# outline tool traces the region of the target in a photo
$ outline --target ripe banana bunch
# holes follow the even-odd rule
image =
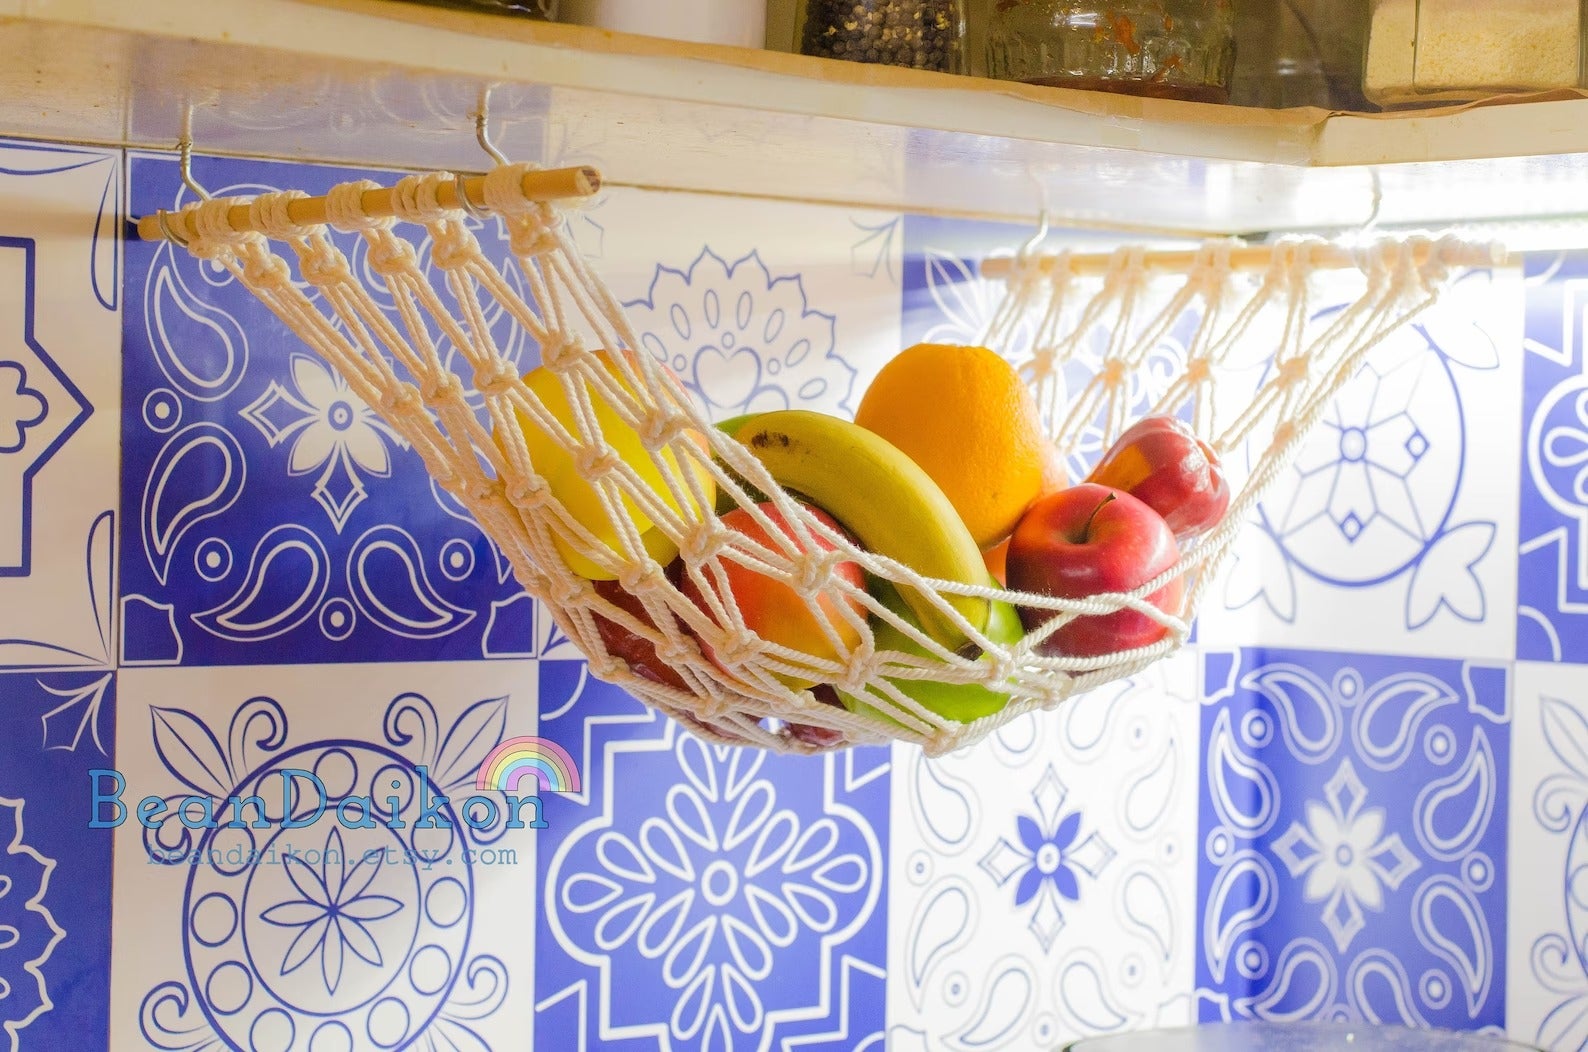
[[[977,585],[992,584],[978,545],[942,489],[909,457],[885,439],[843,418],[804,410],[782,410],[730,421],[733,437],[758,458],[778,484],[823,509],[845,526],[866,550],[897,561],[925,577]],[[930,596],[904,586],[898,593],[924,634],[948,650],[960,650],[972,641]],[[980,633],[1018,618],[1012,607],[980,597],[947,595],[942,597]]]

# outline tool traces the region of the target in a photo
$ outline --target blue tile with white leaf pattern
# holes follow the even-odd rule
[[[1511,703],[1510,667],[1449,660],[1396,658],[1311,651],[1258,649],[1205,653],[1199,900],[1204,903],[1197,970],[1203,1019],[1329,1018],[1466,1029],[1499,1026],[1504,1020]]]
[[[1521,470],[1518,654],[1519,659],[1588,663],[1588,351],[1583,329],[1585,291],[1588,287],[1588,252],[1530,256],[1527,261],[1527,306],[1525,370],[1525,441]]]
[[[129,248],[125,361],[122,571],[123,661],[131,665],[466,659],[527,654],[532,610],[498,551],[456,501],[431,482],[417,453],[352,392],[344,381],[226,272],[165,244]],[[273,185],[317,192],[366,173],[330,168],[200,158],[195,173],[218,194],[259,192]],[[184,201],[177,165],[171,159],[141,157],[131,167],[133,212],[143,214]],[[498,318],[504,352],[527,369],[538,361],[538,348],[504,316]],[[345,236],[339,242],[360,267],[363,241]]]
[[[115,768],[115,674],[111,672],[0,672],[0,1040],[0,1049],[102,1048],[109,1037],[112,830],[88,828],[94,814],[92,770]]]
[[[887,924],[888,751],[871,747],[825,758],[781,757],[703,742],[616,689],[592,679],[581,662],[543,662],[540,733],[566,747],[584,772],[585,797],[549,800],[539,846],[543,895],[536,954],[536,1048],[715,1050],[816,1049],[865,1047],[883,1031]]]

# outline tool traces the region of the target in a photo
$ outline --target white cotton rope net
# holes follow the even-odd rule
[[[1102,450],[1143,412],[1182,414],[1236,469],[1229,512],[1164,574],[1130,593],[1063,600],[922,577],[909,567],[873,554],[824,524],[778,486],[750,451],[716,428],[667,369],[645,352],[597,357],[596,350],[640,348],[618,301],[572,247],[556,207],[527,199],[520,188],[530,165],[502,165],[485,177],[486,203],[511,251],[506,265],[491,263],[462,211],[437,201],[452,172],[409,176],[394,187],[395,218],[369,216],[360,201],[373,182],[344,183],[327,195],[327,224],[296,224],[287,213],[293,191],[189,204],[187,251],[228,270],[334,368],[419,454],[436,482],[465,506],[510,561],[520,584],[589,658],[591,670],[711,739],[797,753],[905,739],[936,755],[973,743],[1013,718],[1139,671],[1183,645],[1199,599],[1263,492],[1290,463],[1300,442],[1373,347],[1433,302],[1454,268],[1483,255],[1453,240],[1384,240],[1360,250],[1350,299],[1323,319],[1314,317],[1322,240],[1282,241],[1261,273],[1231,267],[1232,243],[1208,243],[1183,273],[1155,273],[1143,249],[1119,249],[1096,279],[1077,276],[1067,255],[1015,260],[986,339],[1028,376],[1058,449],[1077,464]],[[722,576],[730,562],[785,583],[850,629],[825,624],[834,654],[812,655],[767,641],[749,628]],[[1101,657],[1048,657],[1033,648],[1067,620],[1128,608],[1145,611],[1169,629],[1154,645]],[[832,569],[841,558],[898,588],[924,591],[980,652],[949,651]],[[548,435],[593,485],[612,531],[603,541],[564,506],[530,455],[526,427]],[[572,408],[573,426],[560,422],[502,353],[490,322],[504,310],[533,340]],[[948,601],[969,594],[1060,612],[1013,647],[997,645]],[[1001,712],[964,724],[937,715],[899,689],[908,680],[980,684],[1009,698]],[[602,436],[597,400],[642,439],[650,482]],[[653,645],[656,661],[637,669],[608,652],[602,619]],[[764,545],[723,525],[712,509],[724,499],[751,512],[775,540]],[[632,601],[620,607],[567,565],[566,549],[599,566]],[[668,567],[652,557],[626,508],[639,510],[680,552]],[[926,656],[877,649],[871,626],[886,620],[926,650]],[[1183,609],[1166,615],[1144,599],[1178,576],[1185,578]],[[361,237],[368,259],[355,269],[327,227]],[[809,684],[831,685],[872,707],[852,712]],[[399,223],[428,236],[431,278]],[[789,540],[756,507],[764,497],[784,516]],[[234,230],[227,211],[246,205],[255,232]],[[708,600],[699,606],[680,588],[689,579]],[[271,242],[290,248],[294,268]]]

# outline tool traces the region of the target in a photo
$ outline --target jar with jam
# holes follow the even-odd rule
[[[987,64],[989,76],[1026,83],[1210,102],[1228,102],[1234,55],[1234,0],[1121,0],[1113,3],[1083,0],[992,0],[987,33]]]
[[[806,55],[953,73],[964,73],[965,0],[802,0],[795,14],[799,50]]]

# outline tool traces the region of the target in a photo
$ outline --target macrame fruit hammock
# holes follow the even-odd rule
[[[598,172],[504,164],[483,176],[413,175],[387,190],[365,181],[340,185],[322,199],[295,192],[203,201],[141,221],[144,237],[168,239],[228,270],[322,357],[418,452],[435,481],[464,505],[511,562],[518,580],[590,659],[590,669],[710,739],[801,753],[903,739],[936,755],[976,741],[1015,717],[1143,669],[1183,644],[1199,599],[1263,494],[1372,347],[1433,302],[1455,267],[1492,263],[1489,247],[1423,239],[1385,240],[1353,253],[1314,239],[1253,248],[1220,241],[1178,255],[1127,248],[1102,256],[1051,256],[988,261],[983,274],[1005,285],[984,342],[1021,367],[1058,453],[1078,464],[1096,456],[1143,414],[1180,416],[1239,474],[1227,512],[1161,575],[1131,591],[1066,599],[1007,591],[950,543],[919,542],[919,566],[862,543],[863,530],[817,511],[790,491],[850,484],[844,507],[877,521],[921,510],[865,506],[898,496],[886,458],[868,460],[844,422],[804,415],[801,434],[756,448],[713,424],[664,365],[643,351],[618,302],[570,244],[556,202],[595,192]],[[767,639],[751,628],[728,582],[730,572],[768,577],[796,592],[819,635],[805,650]],[[1077,656],[1041,646],[1071,619],[1136,609],[1165,627],[1157,642],[1114,654]],[[531,383],[503,355],[490,322],[504,312],[538,345],[542,367]],[[1314,277],[1345,272],[1357,282],[1344,306],[1318,318]],[[493,264],[472,229],[494,215],[510,255]],[[332,228],[365,241],[361,268],[331,239]],[[1052,610],[1052,619],[1024,634],[1015,609]],[[1183,600],[1167,612],[1147,600],[1177,580]],[[729,529],[721,515],[744,508],[755,528]]]

